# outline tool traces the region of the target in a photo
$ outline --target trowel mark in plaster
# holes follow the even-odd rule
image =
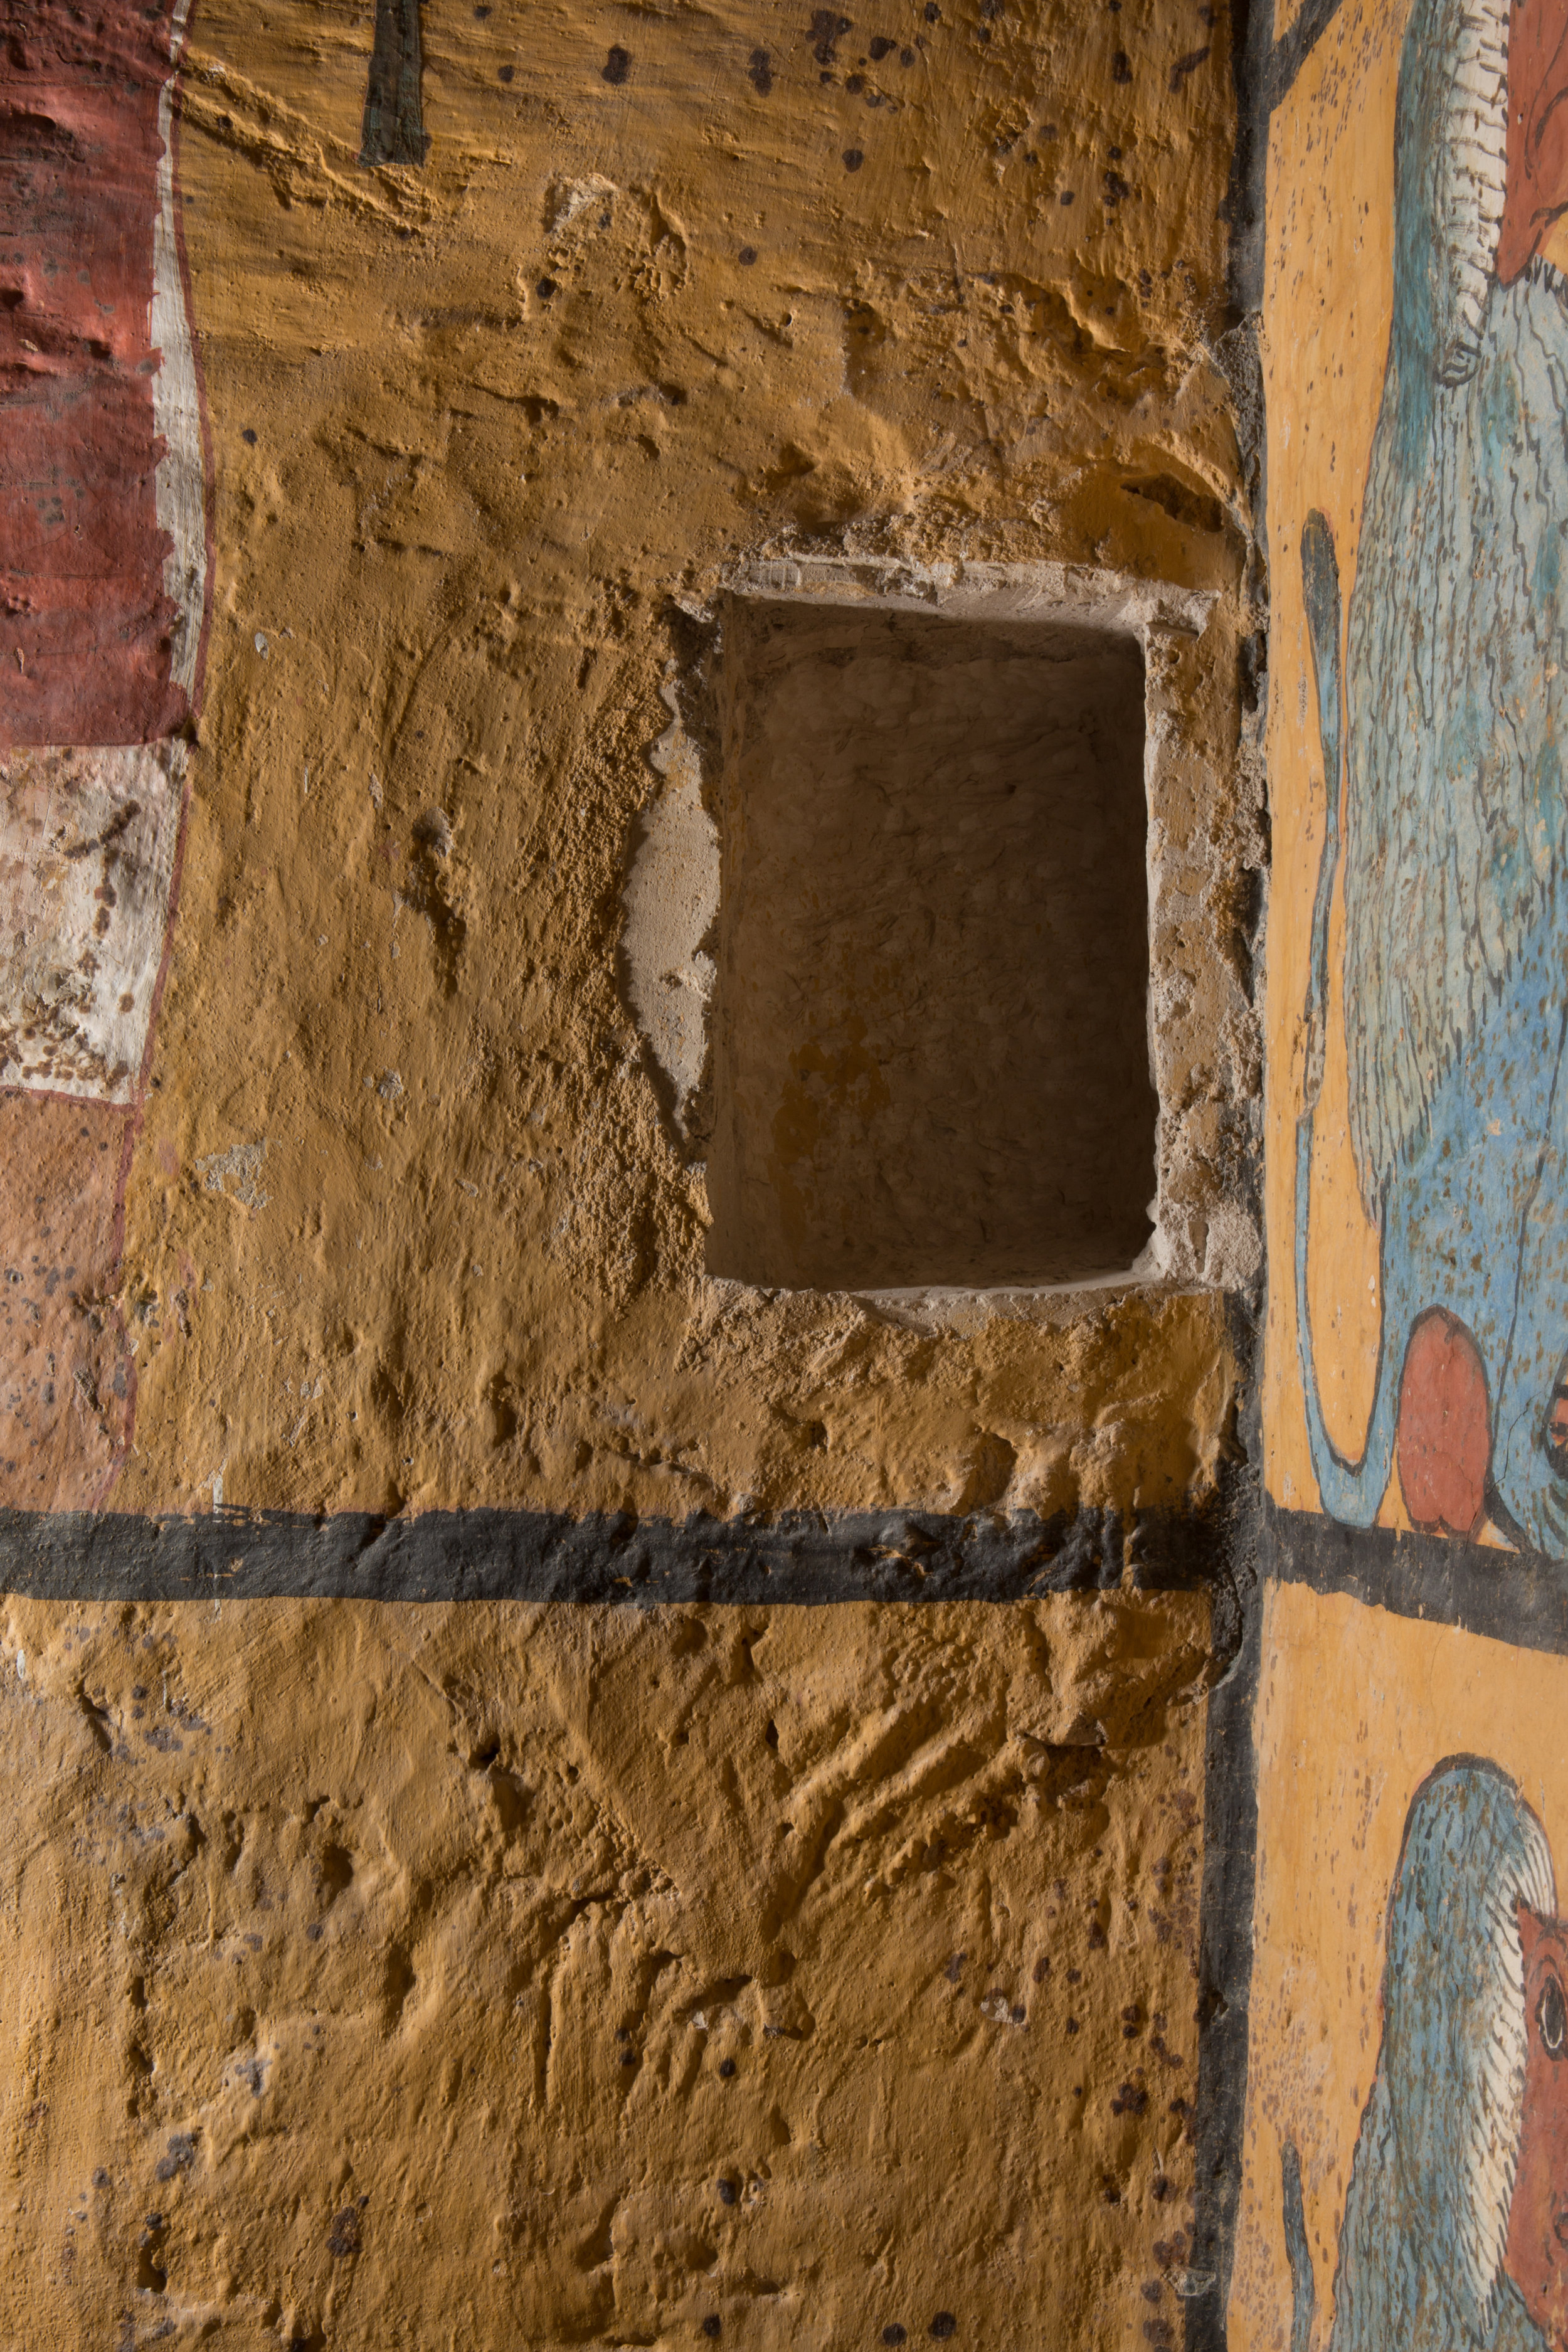
[[[708,1013],[716,968],[704,945],[717,917],[720,891],[720,850],[716,827],[701,803],[699,753],[683,728],[673,683],[667,680],[660,692],[673,721],[653,748],[649,759],[665,783],[657,799],[641,813],[637,838],[624,893],[626,921],[622,938],[627,992],[640,1029],[674,1092],[676,1115],[681,1122],[703,1078],[708,1053]]]

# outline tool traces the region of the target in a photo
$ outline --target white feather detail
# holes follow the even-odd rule
[[[1451,31],[1450,68],[1433,197],[1433,227],[1444,264],[1447,302],[1436,367],[1440,381],[1450,385],[1465,381],[1476,365],[1485,310],[1500,237],[1506,182],[1508,0],[1468,0]]]

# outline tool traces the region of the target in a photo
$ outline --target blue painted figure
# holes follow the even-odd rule
[[[1409,1811],[1389,1909],[1382,1992],[1382,2033],[1375,2074],[1363,2109],[1339,2239],[1330,2352],[1545,2352],[1568,2341],[1568,2184],[1563,2178],[1568,2124],[1568,1927],[1556,1916],[1553,1868],[1544,1832],[1510,1778],[1489,1760],[1459,1756],[1441,1763],[1417,1791]],[[1306,2352],[1316,2303],[1296,2149],[1284,2147],[1285,2230],[1295,2297],[1292,2352]]]
[[[1342,688],[1338,569],[1327,522],[1309,517],[1301,554],[1329,801],[1306,1003],[1308,1079],[1297,1144],[1295,1279],[1309,1438],[1324,1509],[1352,1526],[1374,1521],[1395,1460],[1415,1524],[1469,1534],[1489,1516],[1520,1545],[1568,1557],[1568,884],[1563,754],[1568,728],[1568,284],[1540,250],[1568,199],[1568,0],[1415,0],[1402,52],[1396,110],[1393,315],[1384,383],[1369,467]],[[1380,1235],[1382,1331],[1373,1404],[1361,1460],[1342,1457],[1325,1430],[1313,1359],[1306,1281],[1313,1111],[1322,1075],[1330,902],[1338,862],[1342,748],[1344,801],[1345,1024],[1352,1145],[1363,1203]]]

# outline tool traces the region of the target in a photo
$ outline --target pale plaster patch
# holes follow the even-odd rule
[[[179,741],[110,748],[20,749],[0,754],[0,1083],[116,1102],[132,1098],[142,1063],[166,930],[184,787],[186,746]]]
[[[664,789],[643,812],[624,896],[626,920],[622,940],[628,997],[650,1050],[674,1091],[677,1120],[681,1122],[703,1078],[709,1052],[707,1019],[716,967],[705,946],[719,908],[720,849],[717,830],[703,805],[698,750],[684,731],[673,685],[668,681],[660,691],[673,721],[649,754]]]
[[[595,172],[580,178],[560,178],[552,182],[545,196],[544,217],[546,231],[554,236],[572,225],[594,204],[613,203],[619,192],[615,184]]]
[[[268,1196],[259,1191],[258,1183],[268,1148],[265,1138],[253,1143],[233,1147],[223,1152],[208,1156],[197,1162],[205,1190],[237,1199],[247,1207],[257,1209],[266,1206]],[[233,1177],[233,1193],[228,1194],[225,1180]]]

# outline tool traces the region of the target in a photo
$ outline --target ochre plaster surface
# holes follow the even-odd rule
[[[106,1307],[131,1356],[135,1413],[111,1503],[128,1510],[239,1504],[388,1509],[479,1502],[658,1513],[923,1502],[945,1508],[1175,1502],[1204,1489],[1227,1441],[1235,1379],[1217,1296],[1165,1291],[927,1338],[828,1295],[761,1295],[704,1276],[704,1179],[677,1147],[616,961],[639,812],[669,783],[654,761],[699,611],[736,562],[797,549],[1101,565],[1218,592],[1203,677],[1179,722],[1202,782],[1192,816],[1244,983],[1259,835],[1237,768],[1237,646],[1256,625],[1242,583],[1248,522],[1228,385],[1216,362],[1231,101],[1219,30],[1185,0],[1054,16],[898,6],[833,33],[785,9],[424,5],[426,164],[367,172],[358,163],[373,12],[199,0],[186,57],[178,153],[190,294],[211,436],[216,553],[210,639],[170,961],[124,1192],[124,1250]],[[1222,1107],[1257,1055],[1247,1023],[1216,1005],[1187,1094],[1215,1103],[1210,1149],[1241,1185],[1250,1140]],[[4,1497],[30,1507],[78,1498],[85,1480],[38,1410],[0,1439]],[[5,1193],[3,1259],[28,1280],[39,1232],[27,1188]]]
[[[1008,1607],[603,1610],[246,1602],[64,1608],[10,1601],[0,1622],[0,1736],[8,1796],[0,1853],[0,2113],[8,2156],[0,2335],[6,2343],[445,2347],[701,2343],[706,2322],[745,2347],[852,2346],[939,2335],[998,2352],[1180,2342],[1189,2243],[1207,1601],[1104,1596]]]

